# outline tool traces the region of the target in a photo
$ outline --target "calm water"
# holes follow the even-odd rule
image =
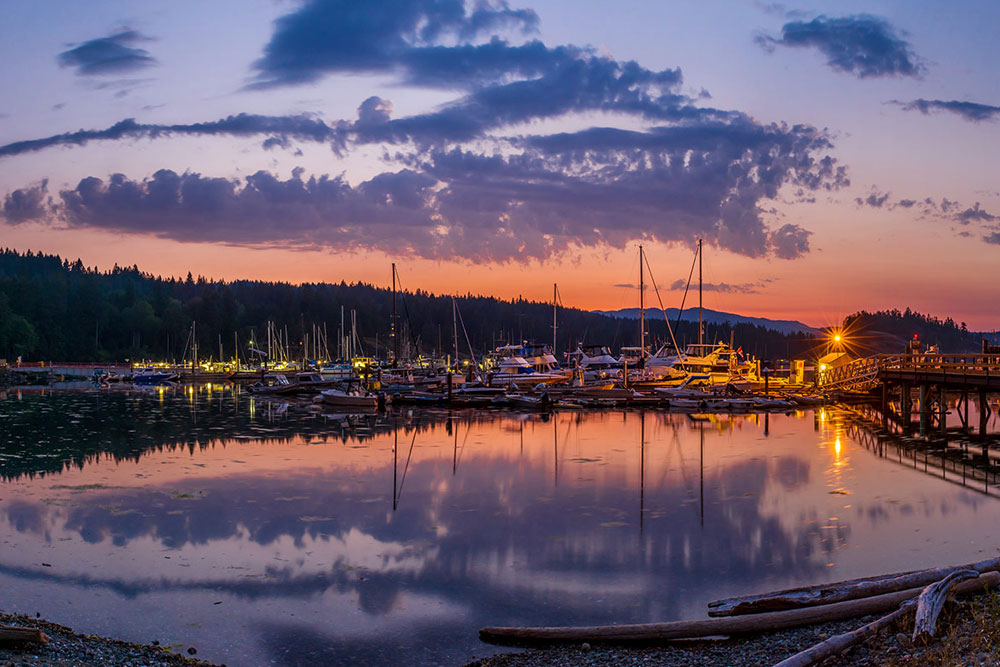
[[[458,664],[498,650],[479,643],[476,630],[483,625],[618,623],[704,617],[706,601],[737,593],[985,558],[1000,548],[1000,500],[913,461],[879,456],[840,411],[700,418],[656,412],[562,413],[551,417],[487,412],[404,411],[384,417],[343,418],[203,387],[188,391],[58,391],[0,394],[0,585],[5,609],[42,616],[80,631],[199,649],[198,657],[231,665],[366,664]]]

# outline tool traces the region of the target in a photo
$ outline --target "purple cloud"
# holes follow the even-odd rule
[[[780,38],[763,35],[757,38],[757,43],[771,51],[777,46],[803,48],[816,48],[826,56],[828,66],[835,70],[862,78],[893,76],[920,77],[926,69],[908,44],[886,20],[865,13],[841,18],[829,18],[822,15],[810,21],[794,21],[784,24]]]
[[[946,111],[960,116],[966,120],[976,122],[994,119],[1000,115],[1000,106],[995,106],[965,101],[952,100],[948,101],[938,100],[916,99],[909,102],[902,102],[894,99],[890,103],[900,105],[904,110],[911,111],[916,110],[926,115],[934,111]]]
[[[131,72],[148,68],[157,64],[157,60],[149,55],[146,50],[130,46],[138,42],[150,41],[151,39],[134,30],[126,30],[112,35],[87,41],[58,55],[58,61],[61,66],[76,68],[76,75],[87,76]]]

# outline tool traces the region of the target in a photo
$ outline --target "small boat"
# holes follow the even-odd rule
[[[320,392],[318,399],[326,405],[348,408],[375,409],[378,405],[378,398],[375,394],[363,393],[357,390],[347,391],[340,389],[328,389]]]
[[[278,394],[288,394],[295,393],[295,389],[284,374],[267,373],[256,383],[247,387],[248,391],[255,394],[271,395]]]
[[[779,398],[759,397],[759,396],[753,399],[756,408],[771,409],[776,409],[793,408],[796,404],[792,401]]]
[[[158,370],[148,367],[134,372],[132,378],[132,382],[137,385],[151,385],[174,381],[178,379],[178,374],[171,372]]]
[[[699,388],[709,381],[710,377],[706,374],[690,374],[679,384],[673,386],[657,387],[653,390],[661,397],[674,398],[696,398],[700,399],[706,397],[706,392]]]
[[[341,381],[324,377],[321,373],[315,372],[301,372],[295,374],[292,384],[296,392],[301,393],[314,393],[326,389],[334,388],[340,385]]]
[[[538,396],[532,396],[520,394],[508,394],[496,397],[492,399],[491,404],[497,407],[509,407],[511,408],[544,411],[551,411],[552,403],[548,394],[544,392]]]
[[[672,410],[704,410],[707,406],[707,402],[705,399],[683,398],[668,398],[668,407]]]
[[[750,398],[726,398],[719,401],[720,404],[724,404],[726,408],[732,411],[738,411],[751,410],[757,406],[754,400]]]

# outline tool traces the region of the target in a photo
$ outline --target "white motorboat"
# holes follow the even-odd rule
[[[247,387],[248,391],[255,394],[269,395],[278,394],[289,394],[295,392],[295,388],[284,374],[272,373],[265,373],[259,381]]]
[[[501,386],[534,387],[538,385],[561,384],[569,381],[571,375],[560,369],[557,361],[546,346],[515,345],[499,346],[495,353],[499,360],[495,371],[490,376],[490,386]]]
[[[356,391],[346,391],[339,389],[328,389],[320,392],[319,397],[323,404],[337,407],[346,408],[375,409],[378,405],[378,398],[373,394]]]

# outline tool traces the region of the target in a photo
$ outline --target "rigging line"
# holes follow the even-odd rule
[[[414,333],[414,329],[409,314],[404,292],[398,272],[396,268],[396,277],[399,288],[400,299],[404,309],[404,313],[409,330],[409,335],[411,343],[413,344],[414,352],[419,356],[420,353]]]
[[[649,264],[648,257],[646,257],[645,261],[649,274],[652,283],[667,327],[674,350],[678,353],[678,357],[683,360],[683,355],[677,345],[674,335],[673,330],[670,325],[666,312],[659,294],[658,289]]]
[[[404,466],[404,470],[400,479],[398,493],[397,491],[396,502],[398,504],[403,488],[403,486],[414,446],[415,441],[419,428],[415,426],[406,462]]]
[[[183,353],[182,354],[182,364],[186,363],[186,357],[191,341],[191,337],[192,331],[189,329]]]
[[[455,308],[458,315],[459,322],[461,323],[463,332],[470,352],[473,368],[476,368],[478,363],[468,334],[464,322],[460,309],[457,305],[457,300],[453,296],[453,303],[455,304]]]
[[[471,422],[467,429],[462,445],[459,450],[456,459],[456,469],[459,462],[460,462],[470,433],[471,433]],[[456,426],[456,436],[457,434],[457,424]]]
[[[693,276],[693,272],[697,262],[698,256],[698,251],[696,251],[692,263],[688,280],[686,284],[679,311],[677,317],[677,321],[674,328],[679,328],[686,300]]]

